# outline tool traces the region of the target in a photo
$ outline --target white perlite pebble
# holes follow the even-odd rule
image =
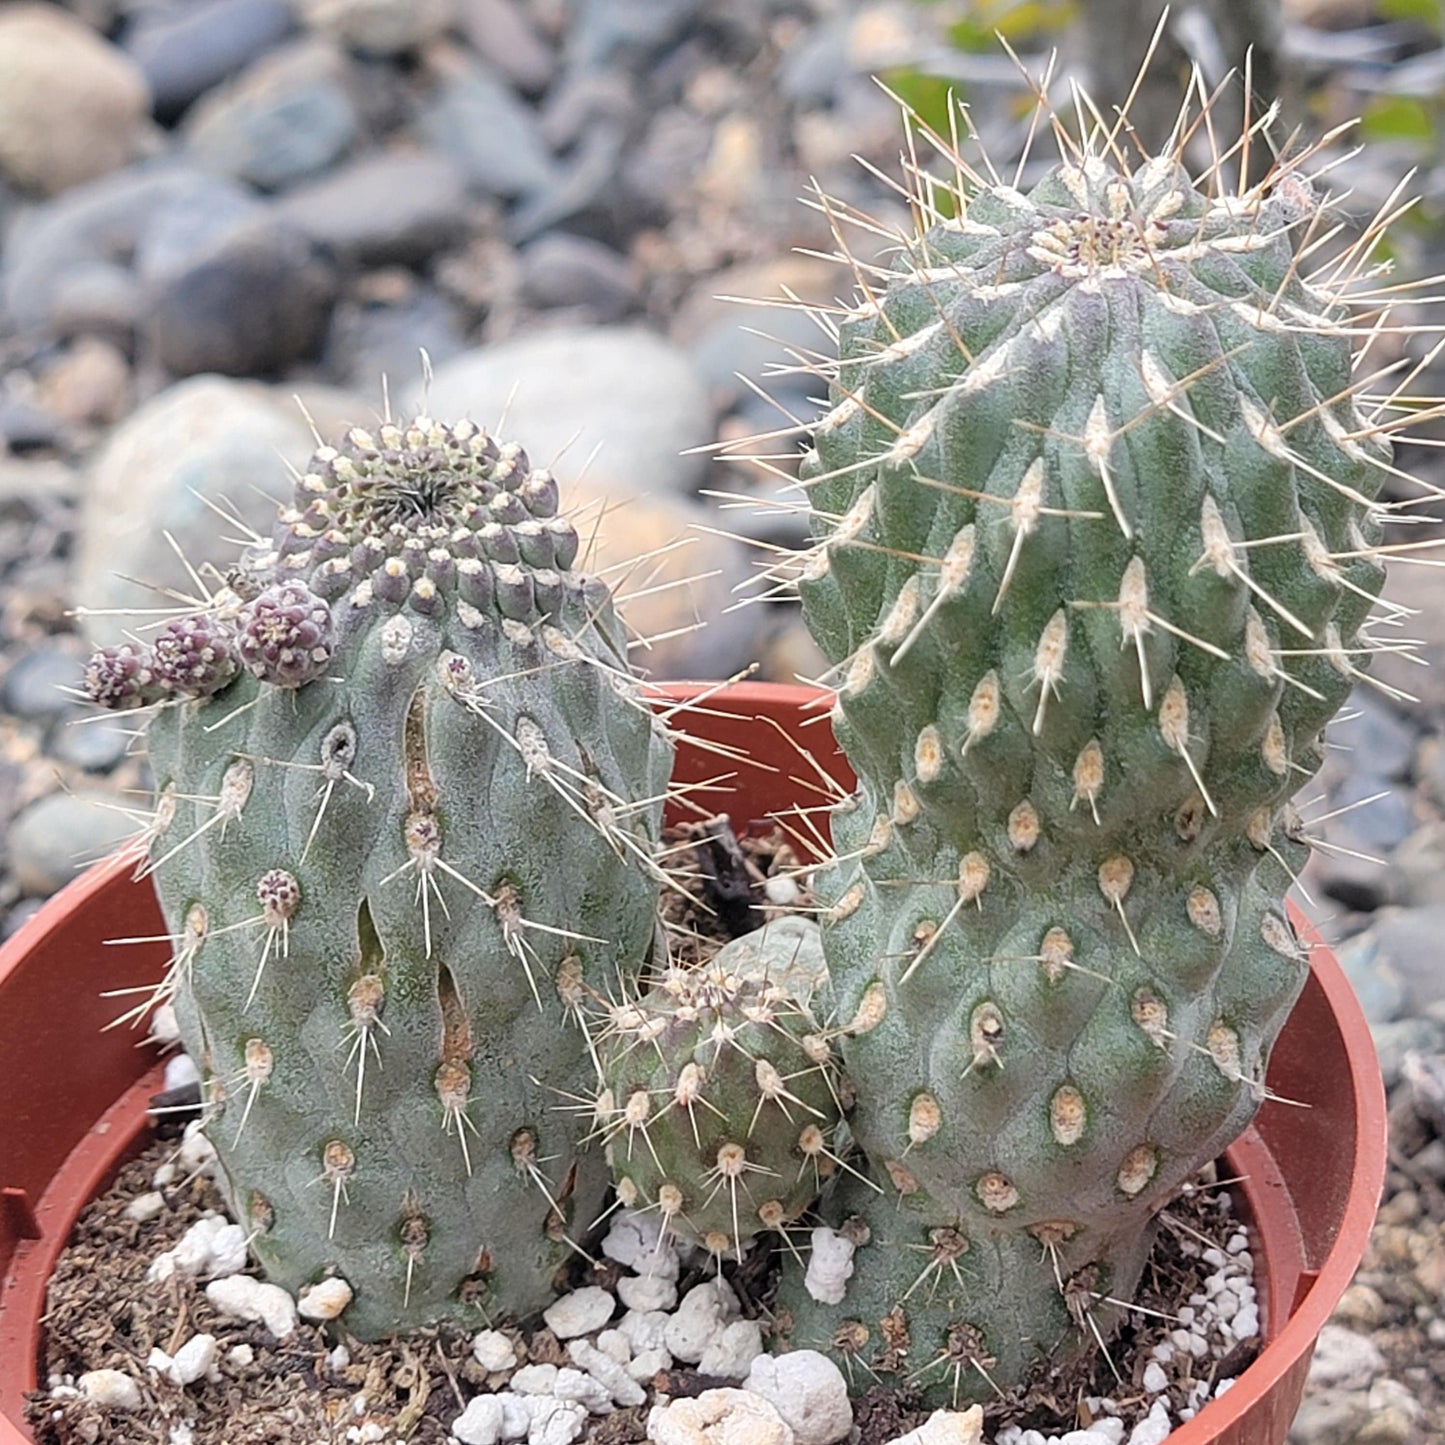
[[[671,1239],[663,1239],[661,1214],[643,1214],[625,1210],[617,1215],[602,1243],[602,1250],[605,1256],[643,1275],[651,1275],[675,1280],[678,1276],[680,1263]]]
[[[209,1171],[215,1163],[217,1158],[215,1147],[202,1131],[202,1125],[198,1119],[187,1125],[179,1152],[179,1163],[189,1174]]]
[[[530,1430],[532,1417],[531,1401],[534,1397],[526,1397],[510,1392],[500,1392],[497,1396],[502,1406],[502,1437],[507,1440],[516,1440],[525,1438]]]
[[[616,1303],[614,1296],[598,1286],[588,1286],[563,1296],[544,1311],[543,1317],[547,1325],[559,1339],[564,1340],[598,1331],[609,1322]]]
[[[298,1313],[304,1318],[318,1321],[337,1319],[350,1303],[354,1296],[352,1288],[346,1280],[334,1275],[301,1289],[297,1303]]]
[[[585,1340],[575,1340],[568,1343],[568,1353],[578,1367],[587,1372],[588,1376],[606,1390],[611,1402],[624,1407],[645,1404],[646,1394],[627,1372],[625,1365]]]
[[[922,1425],[892,1441],[888,1445],[980,1445],[982,1438],[983,1411],[979,1405],[962,1412],[935,1410]]]
[[[166,1061],[163,1076],[163,1087],[167,1092],[200,1083],[200,1073],[195,1063],[187,1053],[178,1053]]]
[[[149,1022],[148,1031],[150,1039],[160,1045],[170,1045],[179,1041],[180,1035],[177,1017],[174,1005],[167,1003],[162,1003],[153,1010]]]
[[[82,1374],[77,1381],[81,1393],[92,1402],[105,1408],[123,1411],[135,1411],[142,1408],[143,1398],[139,1385],[132,1377],[117,1369],[100,1369]]]
[[[496,1445],[501,1438],[504,1412],[500,1397],[493,1395],[479,1395],[469,1401],[463,1414],[453,1421],[450,1433],[465,1445]]]
[[[247,1250],[246,1236],[240,1226],[230,1223],[221,1215],[212,1213],[202,1217],[191,1226],[173,1248],[156,1256],[147,1271],[147,1283],[163,1282],[176,1273],[192,1278],[208,1275],[233,1275],[245,1267]]]
[[[326,1356],[328,1368],[338,1373],[348,1367],[351,1362],[350,1352],[344,1344],[339,1344]]]
[[[1058,1445],[1121,1445],[1126,1426],[1123,1421],[1115,1418],[1104,1418],[1094,1421],[1088,1428],[1068,1432],[1058,1438]]]
[[[296,1329],[297,1315],[295,1301],[283,1288],[242,1275],[233,1275],[211,1281],[206,1288],[206,1297],[221,1312],[241,1320],[262,1322],[276,1340],[284,1339]]]
[[[236,1368],[242,1368],[250,1366],[254,1361],[254,1349],[249,1343],[242,1343],[234,1346],[226,1353],[226,1362]]]
[[[512,1369],[517,1363],[517,1355],[513,1341],[504,1333],[494,1330],[483,1330],[474,1337],[472,1343],[472,1353],[474,1358],[482,1367],[490,1372],[498,1372]]]
[[[667,1327],[670,1317],[661,1311],[629,1311],[619,1322],[617,1328],[630,1342],[634,1355],[647,1351],[659,1350],[665,1348]]]
[[[738,1389],[716,1389],[706,1391],[694,1398],[676,1399],[665,1405],[655,1406],[648,1415],[647,1438],[657,1445],[796,1445],[793,1432],[771,1403],[750,1391]]]
[[[697,1285],[684,1297],[678,1309],[668,1320],[665,1332],[665,1345],[674,1357],[693,1364],[699,1363],[708,1347],[719,1339],[727,1325],[738,1313],[737,1297],[723,1279],[717,1278]]]
[[[671,1369],[673,1361],[669,1352],[663,1348],[639,1350],[625,1368],[632,1379],[642,1385],[649,1383],[659,1372]]]
[[[551,1395],[556,1399],[575,1402],[591,1414],[611,1414],[614,1408],[610,1391],[599,1381],[583,1371],[570,1367],[560,1367],[557,1372]]]
[[[127,1205],[124,1211],[124,1217],[130,1221],[145,1222],[161,1214],[165,1208],[164,1196],[158,1191],[149,1191],[133,1198]]]
[[[639,1311],[670,1310],[676,1306],[678,1298],[676,1281],[658,1274],[653,1275],[623,1276],[616,1281],[617,1297],[626,1308]]]
[[[1156,1400],[1145,1419],[1136,1424],[1128,1439],[1128,1445],[1162,1445],[1171,1432],[1172,1428],[1168,1407],[1163,1400]]]
[[[807,1291],[815,1301],[827,1304],[840,1304],[845,1296],[847,1283],[854,1270],[853,1258],[856,1246],[843,1235],[827,1227],[817,1227],[811,1233],[811,1253],[804,1281]]]
[[[178,1165],[172,1161],[166,1161],[157,1167],[152,1176],[152,1184],[155,1189],[162,1190],[173,1184],[179,1176]]]
[[[620,1364],[627,1364],[632,1356],[632,1347],[627,1335],[617,1328],[611,1328],[600,1332],[597,1336],[596,1343],[598,1349]]]
[[[526,1366],[516,1371],[509,1382],[512,1391],[520,1395],[550,1395],[555,1384],[558,1371],[557,1365],[548,1363],[535,1363]]]
[[[1168,1378],[1167,1374],[1159,1363],[1151,1360],[1145,1367],[1142,1378],[1143,1389],[1150,1395],[1159,1395],[1165,1393],[1168,1388]]]
[[[779,875],[766,879],[763,890],[769,902],[775,905],[785,907],[795,904],[801,896],[801,890],[797,880],[788,875]]]
[[[793,1432],[798,1445],[829,1445],[846,1437],[852,1427],[853,1416],[844,1377],[834,1362],[817,1351],[802,1349],[776,1357],[763,1354],[754,1359],[743,1387],[770,1401]]]
[[[539,1396],[535,1401],[527,1436],[528,1445],[569,1445],[579,1437],[585,1427],[587,1416],[587,1410],[577,1402]]]
[[[219,1352],[217,1340],[213,1335],[202,1333],[193,1336],[177,1350],[171,1361],[169,1376],[175,1383],[184,1386],[194,1383],[210,1375],[215,1369]]]
[[[754,1320],[738,1320],[729,1323],[705,1346],[698,1364],[700,1373],[718,1378],[741,1379],[747,1376],[754,1360],[763,1353],[760,1323]]]
[[[1259,1333],[1259,1323],[1258,1308],[1256,1304],[1250,1303],[1241,1306],[1229,1325],[1229,1329],[1234,1338],[1241,1341],[1253,1338]]]

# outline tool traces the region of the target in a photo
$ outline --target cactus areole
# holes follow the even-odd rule
[[[824,938],[843,1061],[857,1093],[849,1127],[871,1164],[872,1188],[845,1174],[829,1209],[864,1243],[841,1305],[822,1306],[792,1273],[783,1284],[794,1344],[831,1348],[939,1403],[988,1398],[1104,1339],[1137,1285],[1161,1208],[1248,1123],[1264,1095],[1267,1055],[1307,971],[1280,899],[1308,851],[1290,797],[1322,762],[1322,731],[1361,672],[1362,628],[1381,588],[1375,496],[1390,450],[1356,407],[1352,318],[1342,288],[1305,255],[1326,223],[1308,184],[1284,167],[1253,191],[1197,188],[1175,158],[1150,158],[1134,169],[1092,153],[1064,160],[1028,192],[982,182],[920,235],[840,319],[838,360],[804,468],[816,541],[800,584],[807,621],[839,678],[833,725],[861,781],[832,821],[837,860],[822,880]]]
[[[607,1174],[599,1151],[578,1150],[591,1121],[562,1105],[595,1089],[583,1002],[649,960],[655,938],[656,849],[672,754],[664,729],[638,694],[606,586],[573,570],[578,533],[559,515],[556,480],[469,423],[445,427],[423,417],[317,451],[269,545],[258,543],[206,607],[154,637],[96,654],[87,673],[92,696],[111,707],[155,705],[148,737],[159,797],[149,859],[175,950],[162,992],[173,997],[186,1048],[201,1068],[206,1130],[219,1151],[224,1189],[269,1277],[291,1289],[334,1272],[356,1292],[344,1324],[361,1338],[423,1323],[531,1315],[552,1297],[555,1274],[601,1211]]]

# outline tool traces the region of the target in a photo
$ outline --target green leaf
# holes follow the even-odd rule
[[[1438,34],[1445,33],[1445,15],[1442,11],[1441,0],[1379,0],[1377,8],[1382,19],[1393,21],[1413,21],[1425,24]]]
[[[1433,110],[1421,101],[1412,97],[1383,95],[1375,98],[1365,107],[1360,126],[1361,137],[1368,141],[1395,140],[1434,141],[1436,128]]]

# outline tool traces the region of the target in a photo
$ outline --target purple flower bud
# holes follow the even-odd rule
[[[155,677],[150,649],[127,642],[113,647],[102,648],[93,653],[86,665],[84,675],[84,690],[91,701],[107,709],[122,710],[143,706],[160,700],[165,692]]]
[[[194,698],[208,698],[226,686],[236,675],[239,665],[231,633],[217,618],[202,613],[174,620],[159,633],[153,645],[153,671],[159,683],[177,694]]]
[[[242,610],[236,642],[243,662],[255,676],[279,686],[298,688],[323,674],[330,660],[334,641],[333,619],[328,604],[300,581],[270,585]]]

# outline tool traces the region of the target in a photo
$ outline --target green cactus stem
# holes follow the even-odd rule
[[[185,1044],[203,1071],[208,1131],[220,1155],[223,1185],[269,1278],[291,1289],[334,1271],[355,1291],[344,1324],[360,1338],[451,1318],[469,1322],[532,1314],[551,1298],[556,1273],[601,1210],[607,1175],[600,1151],[580,1152],[587,1124],[565,1105],[590,1090],[594,1073],[582,1002],[646,965],[654,945],[658,839],[672,747],[635,683],[606,586],[573,569],[578,534],[558,513],[556,480],[477,427],[418,418],[318,450],[267,546],[257,546],[206,612],[171,625],[149,653],[130,645],[96,656],[88,674],[92,696],[113,706],[155,704],[148,737],[161,803],[149,863],[177,946],[168,980]]]

